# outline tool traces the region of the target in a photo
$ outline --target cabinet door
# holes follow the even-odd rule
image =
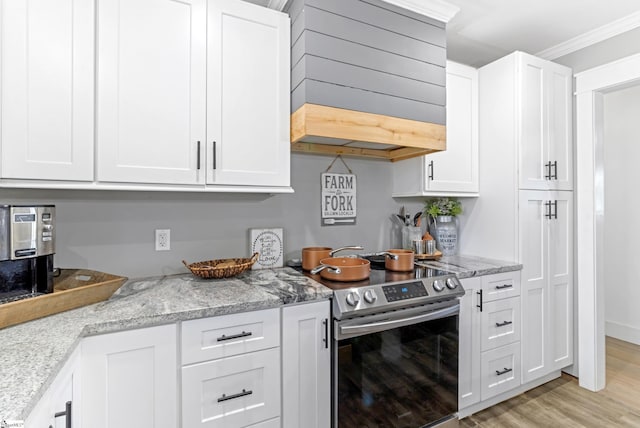
[[[13,179],[66,180],[93,181],[94,87],[94,2],[89,0],[11,0],[2,2],[2,12],[0,16],[0,62],[2,66],[0,78],[0,105],[1,177]]]
[[[549,320],[548,315],[548,277],[549,273],[548,260],[548,218],[550,207],[547,203],[551,201],[549,192],[537,191],[520,191],[519,219],[520,223],[520,260],[523,265],[521,280],[522,340],[522,365],[523,369],[522,380],[526,383],[548,373],[548,360],[547,333]]]
[[[547,143],[547,110],[545,106],[546,99],[545,90],[545,68],[549,62],[526,54],[519,53],[519,83],[520,87],[519,98],[515,103],[520,106],[519,152],[519,161],[520,189],[549,189],[550,181],[546,178],[548,171],[546,165],[549,161]]]
[[[547,69],[547,90],[548,116],[548,160],[553,166],[552,170],[553,176],[550,182],[551,188],[558,190],[573,190],[573,160],[572,117],[573,96],[572,91],[573,77],[571,69],[554,63],[549,63]]]
[[[172,325],[161,326],[90,337],[82,341],[82,426],[94,428],[174,428],[178,426],[177,409],[177,373],[176,326]]]
[[[480,339],[481,335],[480,324],[480,309],[478,306],[480,302],[480,297],[478,293],[481,289],[481,278],[470,278],[460,280],[465,290],[465,294],[460,300],[459,331],[459,408],[462,409],[480,401],[481,380],[480,377]]]
[[[118,182],[183,184],[203,183],[203,173],[198,168],[198,161],[204,152],[206,115],[206,0],[115,0],[98,2],[98,27],[97,140],[98,146],[97,181]]]
[[[554,210],[553,219],[549,221],[549,325],[550,370],[561,369],[573,363],[573,192],[553,192]]]
[[[282,352],[283,378],[283,427],[329,428],[330,424],[330,343],[330,310],[329,301],[322,301],[283,308],[282,328],[283,332]]]
[[[446,85],[446,111],[447,115],[446,128],[446,151],[436,153],[425,156],[427,174],[426,179],[426,191],[454,193],[462,192],[475,193],[479,192],[478,173],[478,102],[477,69],[452,62],[447,62]]]
[[[182,428],[240,428],[259,422],[278,417],[280,412],[280,347],[259,351],[187,366],[182,369]]]
[[[289,111],[290,65],[290,30],[288,15],[267,8],[235,0],[210,0],[208,4],[207,127],[207,183],[268,186],[288,186],[290,182]]]

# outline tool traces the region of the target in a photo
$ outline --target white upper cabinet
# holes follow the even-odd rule
[[[5,0],[0,3],[1,10],[0,19],[0,103],[1,179],[27,179],[93,181],[94,112],[94,2],[87,0]]]
[[[446,79],[446,150],[421,157],[401,161],[393,164],[393,196],[435,196],[442,195],[465,196],[478,196],[479,189],[478,170],[478,76],[476,68],[448,61]]]
[[[290,38],[289,19],[287,15],[273,10],[236,0],[210,0],[208,6],[208,59],[207,93],[208,99],[207,130],[207,184],[275,186],[290,186],[289,108]]]
[[[572,69],[520,52],[517,55],[516,67],[518,71],[520,118],[519,128],[520,158],[520,188],[525,189],[554,190],[572,190],[572,167]]]
[[[204,152],[206,107],[206,0],[117,0],[98,2],[98,23],[97,142],[98,146],[97,181],[143,183],[192,184],[205,183],[197,164]]]

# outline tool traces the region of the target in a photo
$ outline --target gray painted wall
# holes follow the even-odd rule
[[[400,205],[406,204],[409,212],[414,213],[422,207],[422,199],[410,202],[391,199],[391,164],[387,162],[355,159],[345,160],[356,175],[358,189],[357,226],[320,226],[320,176],[332,161],[332,157],[292,153],[292,185],[297,193],[281,195],[202,194],[158,192],[136,192],[0,189],[0,203],[54,203],[57,207],[57,242],[56,267],[87,268],[130,277],[148,276],[186,272],[181,263],[182,258],[190,262],[229,257],[245,257],[249,255],[248,229],[252,227],[284,227],[285,259],[299,257],[302,246],[324,245],[335,247],[346,244],[363,244],[368,251],[375,251],[398,245],[396,235],[391,223],[390,214],[399,210]],[[155,252],[153,231],[158,228],[171,228],[171,251]],[[331,171],[344,172],[339,161]]]
[[[554,60],[556,62],[571,67],[575,73],[576,73],[632,55],[640,53],[640,27],[582,49]]]

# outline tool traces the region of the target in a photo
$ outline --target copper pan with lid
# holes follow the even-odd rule
[[[360,281],[369,278],[371,269],[369,260],[353,257],[331,257],[320,260],[320,265],[314,268],[309,272],[312,274],[319,274],[322,278],[335,281],[347,282],[354,281]]]
[[[302,249],[302,266],[303,270],[309,271],[320,265],[319,264],[322,259],[333,257],[337,252],[345,250],[362,250],[363,246],[346,246],[341,248],[333,249],[330,247],[306,247]]]

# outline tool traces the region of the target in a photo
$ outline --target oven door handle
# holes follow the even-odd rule
[[[379,332],[395,328],[407,326],[418,323],[440,319],[459,313],[460,305],[458,304],[453,305],[453,306],[419,315],[405,318],[395,319],[358,325],[339,326],[339,339],[345,336],[349,337]]]

